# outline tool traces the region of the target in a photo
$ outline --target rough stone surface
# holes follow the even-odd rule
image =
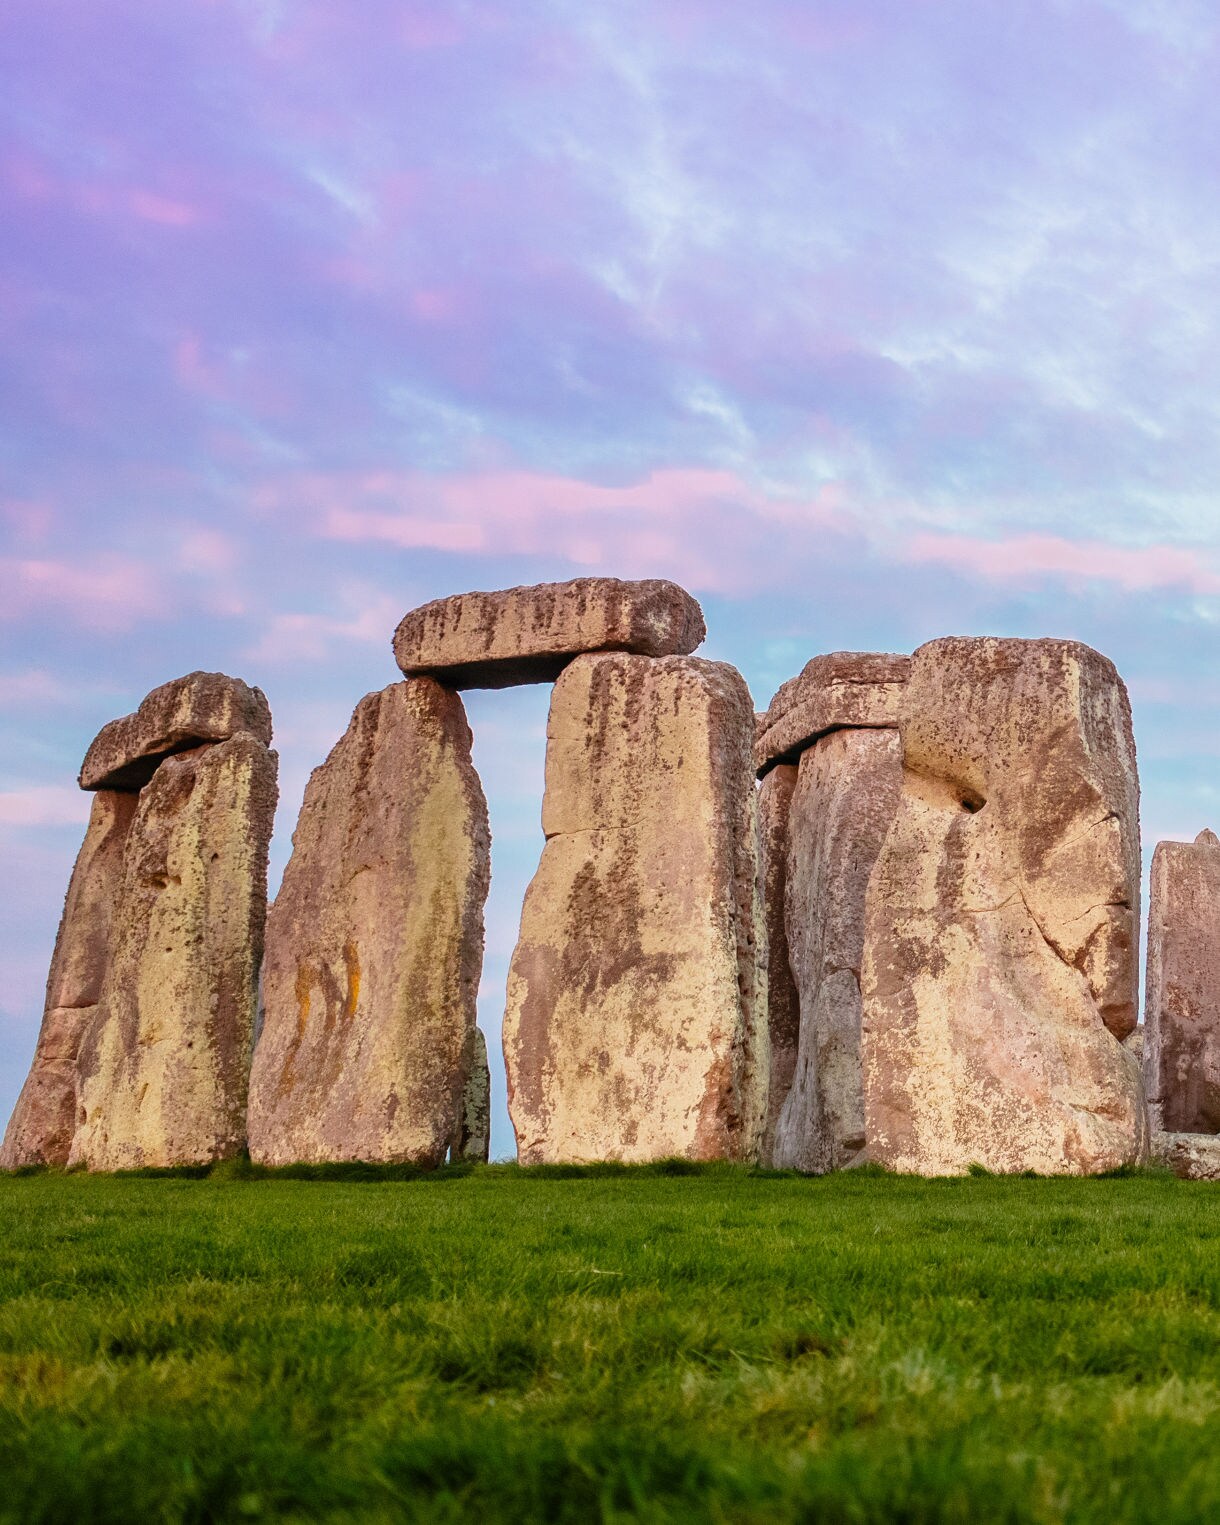
[[[754,761],[761,773],[781,762],[796,762],[801,752],[824,735],[839,728],[895,727],[911,663],[910,657],[883,653],[841,652],[814,657],[797,677],[781,685],[760,725]]]
[[[487,1163],[489,1156],[490,1134],[490,1075],[486,1043],[481,1030],[476,1028],[474,1057],[461,1101],[458,1122],[450,1147],[451,1160],[467,1160],[476,1163]]]
[[[861,1044],[860,973],[864,956],[866,899],[871,872],[897,812],[904,774],[898,731],[891,729],[844,730],[828,734],[802,755],[790,812],[787,884],[787,938],[795,984],[799,992],[800,1034],[795,1076],[778,1122],[773,1158],[776,1165],[817,1173],[851,1166],[865,1146],[865,1125]]]
[[[475,1007],[483,951],[483,907],[488,888],[490,840],[485,799],[471,759],[471,736],[460,697],[430,679],[414,679],[368,695],[358,705],[347,731],[309,782],[280,891],[269,915],[263,982],[263,1023],[252,1066],[249,1118],[250,1155],[259,1162],[330,1161],[412,1162],[430,1167],[442,1163],[454,1134],[476,1044]]]
[[[220,673],[195,672],[157,687],[145,698],[135,712],[105,725],[88,749],[79,774],[79,785],[84,790],[109,789],[140,790],[151,778],[162,758],[207,742],[223,741],[244,730],[269,747],[273,733],[269,706],[261,690]]]
[[[1155,850],[1151,875],[1145,1020],[1146,1034],[1144,1075],[1153,1129],[1185,1134],[1220,1132],[1220,841],[1208,830],[1191,843],[1162,841]]]
[[[770,1061],[767,1116],[761,1153],[763,1161],[772,1161],[776,1123],[791,1086],[797,1060],[800,1021],[799,998],[790,963],[785,918],[786,887],[788,880],[788,817],[799,770],[794,765],[780,765],[769,772],[761,782],[758,793],[761,848],[762,892],[767,938],[767,1001]]]
[[[1151,1161],[1172,1170],[1179,1178],[1190,1180],[1220,1181],[1220,1136],[1205,1134],[1156,1131],[1152,1134]]]
[[[276,758],[258,738],[242,732],[226,741],[186,751],[165,759],[141,794],[124,853],[122,886],[112,923],[111,954],[94,1017],[80,1045],[77,1127],[68,1164],[100,1169],[199,1164],[233,1156],[244,1148],[246,1092],[265,916],[267,855],[276,801]]]
[[[399,667],[409,675],[431,675],[453,688],[494,688],[554,680],[573,657],[582,653],[619,650],[654,656],[685,655],[695,650],[707,634],[698,602],[675,584],[663,580],[625,581],[608,578],[586,578],[564,583],[515,588],[499,592],[475,592],[437,600],[407,614],[394,637],[394,654]]]
[[[976,1163],[996,1171],[1093,1172],[1140,1160],[1148,1149],[1146,1112],[1137,1059],[1121,1043],[1136,1025],[1139,875],[1138,782],[1127,695],[1112,664],[1086,646],[1064,641],[946,639],[916,651],[902,706],[903,788],[896,816],[870,880],[866,916],[863,1031],[868,1158],[898,1170],[945,1175]]]
[[[109,960],[113,915],[122,882],[124,848],[138,802],[136,794],[104,790],[94,794],[88,828],[70,880],[47,983],[43,1020],[32,1065],[0,1147],[0,1168],[9,1169],[33,1165],[66,1166],[76,1125],[78,1056],[82,1035],[93,1019]]]
[[[527,894],[510,974],[504,1038],[510,1109],[522,1161],[757,1158],[765,1122],[768,1064],[765,1001],[765,929],[759,891],[757,806],[752,763],[753,715],[746,685],[732,667],[696,659],[606,655],[574,660],[555,686],[549,722],[543,825],[547,839],[540,866]]]

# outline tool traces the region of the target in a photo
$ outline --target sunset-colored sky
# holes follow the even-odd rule
[[[1131,688],[1143,776],[1145,845],[1220,824],[1220,90],[1220,18],[1204,0],[527,0],[188,0],[6,0],[0,36],[0,1120],[6,1119],[32,1054],[59,909],[88,808],[73,779],[94,731],[161,681],[199,667],[243,675],[270,696],[283,772],[272,881],[282,869],[302,789],[364,693],[396,679],[388,638],[408,607],[449,592],[596,573],[677,578],[703,601],[711,634],[703,653],[740,666],[759,706],[814,653],[841,648],[906,650],[941,633],[1075,636],[1113,657]],[[495,1044],[521,895],[538,856],[545,689],[469,697],[495,839],[481,1022]],[[501,1101],[494,1152],[512,1152]]]

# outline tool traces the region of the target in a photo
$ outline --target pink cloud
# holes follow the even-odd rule
[[[334,641],[383,646],[388,653],[390,636],[405,610],[400,600],[364,587],[350,586],[341,593],[341,601],[350,610],[345,616],[313,613],[286,613],[273,615],[260,638],[244,655],[252,661],[282,664],[323,661],[334,657]]]
[[[202,220],[202,213],[197,207],[178,199],[139,189],[133,189],[128,193],[127,204],[132,213],[140,219],[163,226],[181,228],[195,225]]]
[[[141,620],[164,613],[165,599],[152,569],[145,564],[111,554],[101,554],[87,565],[74,565],[61,560],[0,558],[0,619],[19,619],[34,612],[63,611],[75,625],[100,630],[125,629]]]
[[[91,797],[72,786],[60,785],[41,785],[0,792],[0,825],[19,827],[36,827],[70,825],[85,822],[89,816]]]
[[[960,571],[995,581],[1037,581],[1057,577],[1080,582],[1107,581],[1131,591],[1178,586],[1196,595],[1220,595],[1220,576],[1192,549],[1162,545],[1139,547],[1114,546],[1101,541],[1072,541],[1050,535],[1027,535],[992,541],[960,535],[921,534],[912,538],[905,547],[905,559],[921,563],[942,563]]]
[[[498,470],[443,477],[407,472],[300,473],[268,483],[256,495],[257,506],[267,513],[312,514],[316,534],[325,539],[487,555],[544,555],[566,559],[579,568],[603,568],[629,575],[669,575],[706,591],[737,591],[759,585],[774,548],[765,530],[804,540],[812,530],[843,529],[851,525],[836,484],[823,485],[812,497],[774,497],[730,470],[675,468],[655,471],[637,482],[616,487],[530,471]]]

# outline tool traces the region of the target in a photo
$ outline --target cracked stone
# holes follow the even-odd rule
[[[1147,1122],[1137,1059],[1121,1042],[1135,1028],[1139,889],[1138,779],[1127,695],[1112,663],[1077,642],[947,638],[917,650],[902,701],[903,780],[896,815],[869,882],[862,977],[865,1120],[868,1158],[893,1168],[935,1175],[963,1171],[974,1162],[996,1171],[1092,1172],[1138,1161],[1147,1151]]]

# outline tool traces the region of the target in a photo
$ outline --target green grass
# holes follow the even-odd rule
[[[203,1179],[31,1175],[0,1180],[0,1519],[5,1521],[438,1520],[488,1525],[499,1520],[1190,1521],[1220,1518],[1220,1190],[1156,1175],[1082,1181],[987,1178],[929,1182],[856,1172],[815,1181],[732,1169],[572,1172],[495,1168],[396,1181],[333,1170],[305,1180],[228,1170]]]

